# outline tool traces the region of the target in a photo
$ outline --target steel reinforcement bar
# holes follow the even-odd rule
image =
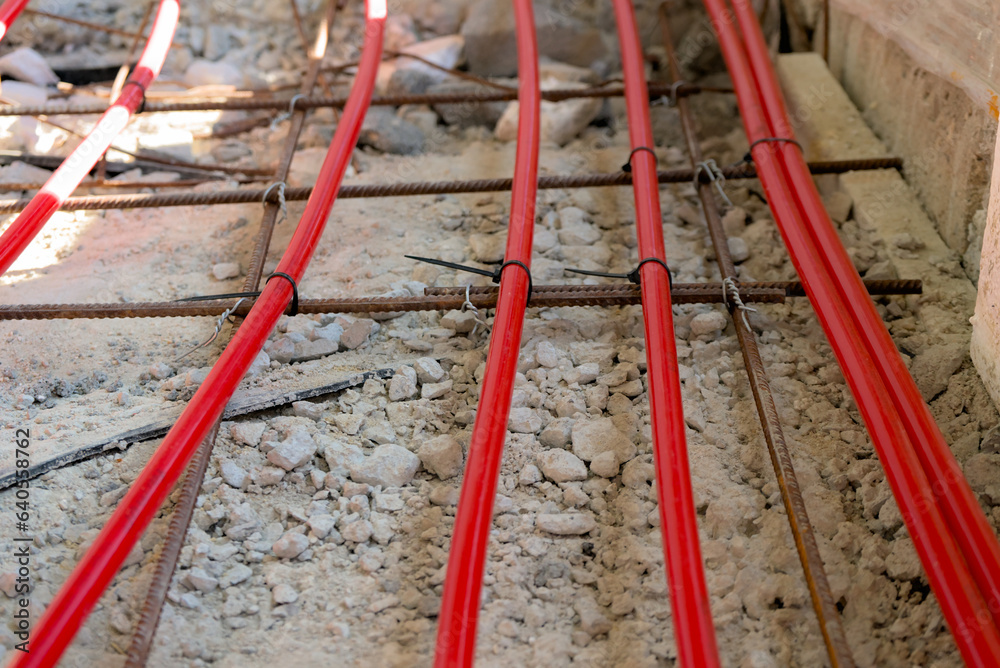
[[[310,96],[290,98],[250,98],[239,97],[176,101],[148,101],[141,113],[228,110],[255,110],[278,111],[344,107],[347,98],[342,96]],[[518,100],[517,89],[492,89],[472,92],[411,94],[377,96],[372,99],[372,106],[399,106],[417,104],[437,105],[446,104],[478,104]],[[106,108],[98,104],[82,104],[66,105],[50,104],[37,106],[0,105],[0,116],[84,115],[102,113]],[[585,98],[607,98],[623,96],[623,89],[619,86],[596,86],[582,89],[547,90],[541,93],[543,100],[551,102]],[[651,98],[685,96],[700,92],[702,87],[692,84],[683,85],[674,90],[669,86],[655,83],[649,85],[648,94]]]
[[[59,205],[59,210],[99,210],[254,203],[262,200],[277,204],[280,198],[274,188],[220,190],[216,192],[147,193],[69,197]],[[341,188],[337,198],[344,199],[511,191],[513,180],[509,178],[411,182],[383,184],[348,185]],[[582,188],[632,185],[633,174],[623,171],[604,174],[545,176],[538,178],[538,189]],[[860,170],[902,168],[902,162],[898,157],[872,159],[814,162],[809,164],[812,174],[836,174]],[[751,163],[740,163],[720,169],[725,179],[757,179],[757,170]],[[694,170],[689,169],[659,170],[656,177],[659,183],[675,183],[692,182],[695,178]],[[21,211],[31,202],[30,198],[0,200],[0,214]],[[312,193],[312,187],[287,187],[284,192],[285,201],[306,201]],[[708,179],[704,173],[699,173],[699,179]]]
[[[146,666],[169,585],[184,543],[204,476],[214,448],[221,416],[200,445],[189,463],[158,561],[127,652],[124,668],[142,668]],[[277,203],[265,202],[260,227],[243,287],[244,291],[258,292],[263,272],[263,266],[278,219],[278,212],[285,208]],[[330,28],[333,22],[338,4],[337,0],[328,0],[326,13],[319,26],[315,43],[308,53],[309,64],[301,89],[303,94],[311,94],[319,78],[321,63],[327,47]],[[303,126],[306,111],[296,110],[292,116],[276,176],[282,182],[287,176]]]
[[[233,306],[232,315],[241,317],[249,313],[256,297],[187,301],[122,303],[0,304],[0,320],[93,319],[167,317],[215,317]],[[460,309],[466,300],[466,287],[433,287],[425,289],[425,296],[403,297],[369,297],[326,299],[300,299],[297,312],[307,314],[330,313],[377,313]],[[639,286],[628,284],[603,284],[599,285],[534,285],[528,306],[534,308],[570,306],[614,306],[638,304],[641,298]],[[758,303],[781,303],[788,297],[801,297],[806,295],[800,282],[755,282],[735,284],[743,301]],[[674,304],[709,303],[727,303],[723,283],[674,283],[671,289],[671,299]],[[920,294],[922,288],[920,280],[865,280],[865,286],[871,295]],[[500,288],[493,286],[472,286],[468,288],[469,302],[476,308],[495,308]],[[243,299],[243,303],[236,305],[234,299]]]
[[[783,143],[773,148],[786,175],[804,219],[806,232],[814,243],[850,315],[858,325],[861,341],[869,353],[929,482],[931,494],[943,512],[946,526],[952,534],[992,617],[992,629],[988,620],[963,618],[962,623],[973,633],[982,632],[1000,642],[1000,545],[974,494],[882,321],[869,299],[864,299],[858,275],[824,207],[818,192],[804,165],[803,156],[791,146]],[[790,123],[756,15],[740,2],[734,2],[734,9],[773,136],[790,131]],[[952,625],[953,633],[964,634],[963,630]]]
[[[737,282],[737,270],[729,250],[727,236],[711,184],[699,183],[698,192],[721,275],[733,287],[726,305],[732,317],[768,451],[786,512],[793,538],[830,662],[833,668],[852,668],[856,665],[836,605],[796,473],[754,331],[744,306],[743,289]],[[686,99],[679,99],[676,104],[691,163],[696,167],[704,161],[695,127],[694,118]],[[671,35],[665,3],[659,7],[663,40],[672,79],[679,80],[682,74]]]

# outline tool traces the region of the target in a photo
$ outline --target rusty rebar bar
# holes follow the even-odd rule
[[[267,202],[278,203],[277,193],[266,189],[228,189],[215,192],[132,194],[69,197],[60,210],[102,210],[249,203],[260,202],[268,193]],[[338,199],[454,194],[509,191],[513,182],[510,178],[438,181],[340,186]],[[538,189],[548,189],[626,186],[631,184],[631,174],[623,171],[603,174],[552,176],[539,177]],[[898,157],[872,159],[811,162],[809,166],[813,174],[829,174],[863,170],[901,168],[902,162]],[[695,171],[690,169],[676,169],[658,172],[659,183],[693,182]],[[756,170],[752,164],[740,163],[721,170],[727,180],[756,178]],[[0,200],[0,214],[19,212],[30,202],[30,198]],[[305,201],[312,191],[311,187],[290,187],[285,190],[284,197],[286,201]],[[700,178],[706,178],[702,171]]]
[[[200,445],[191,462],[181,490],[178,506],[173,515],[163,550],[134,635],[126,663],[126,668],[141,668],[146,665],[159,617],[193,513],[196,500],[212,453],[221,420],[220,415],[210,433]],[[279,211],[284,210],[284,203],[267,202],[263,203],[264,213],[244,284],[244,290],[255,291],[259,286],[267,253]],[[311,93],[319,77],[321,62],[326,50],[330,27],[336,14],[337,0],[328,0],[326,13],[319,27],[313,50],[308,53],[309,68],[302,86],[302,94],[307,95]],[[287,177],[300,133],[304,125],[306,111],[294,109],[291,114],[291,123],[276,178],[282,183]]]
[[[190,188],[208,183],[218,183],[224,179],[217,177],[205,179],[180,179],[172,181],[122,181],[110,180],[98,181],[93,179],[82,181],[76,190],[101,189],[107,189],[116,190],[128,188],[137,189],[163,189]],[[25,191],[32,192],[40,190],[45,184],[41,182],[27,183],[15,183],[0,183],[0,192],[6,192]],[[268,180],[263,176],[229,176],[225,180],[240,183],[257,183]]]
[[[274,229],[278,220],[278,214],[286,210],[283,199],[287,200],[284,183],[288,177],[299,137],[304,126],[307,110],[296,105],[291,110],[290,125],[275,177],[275,183],[279,185],[278,189],[267,188],[262,194],[273,192],[276,197],[268,199],[264,202],[264,211],[256,242],[253,248],[246,277],[244,283],[244,291],[252,291],[256,290],[263,274],[263,268]],[[335,11],[335,3],[331,3],[332,8],[321,23],[313,50],[308,52],[309,63],[306,75],[299,94],[307,96],[311,94],[318,80],[323,56],[325,54],[329,27]]]
[[[790,454],[754,331],[751,327],[746,307],[742,304],[743,286],[736,283],[737,270],[729,251],[727,237],[712,186],[701,180],[697,188],[722,278],[733,287],[726,304],[733,320],[773,468],[820,629],[833,668],[852,668],[855,664],[825,570]],[[678,99],[677,106],[692,165],[696,167],[704,161],[694,124],[693,116],[685,99]],[[663,39],[672,78],[681,81],[682,74],[670,33],[665,3],[659,9]]]
[[[196,457],[190,462],[180,489],[180,495],[170,520],[159,558],[156,564],[151,582],[139,614],[139,618],[126,655],[125,668],[141,668],[146,665],[165,599],[182,549],[198,495],[210,457]],[[204,449],[207,444],[214,444],[219,428],[218,422],[199,448]]]
[[[918,279],[864,279],[863,283],[871,296],[922,294],[922,281]],[[758,290],[778,290],[791,297],[805,297],[804,287],[800,281],[735,282],[741,293],[747,289],[749,295]],[[541,285],[534,288],[535,292],[594,291],[625,289],[638,292],[638,288],[631,284],[573,285]],[[675,283],[672,287],[672,293],[680,294],[685,292],[719,290],[721,294],[722,283]],[[431,287],[425,288],[425,295],[440,295],[465,294],[466,287]],[[495,286],[469,286],[469,294],[483,294],[495,292],[499,289]]]
[[[248,98],[242,96],[237,98],[219,97],[197,100],[165,101],[148,101],[140,113],[156,113],[181,111],[256,110],[284,111],[289,109],[292,98],[276,98],[272,97]],[[371,106],[399,106],[411,104],[476,104],[517,100],[517,90],[494,88],[475,92],[406,94],[375,96],[371,102]],[[49,104],[33,106],[7,105],[0,106],[0,116],[77,115],[102,113],[105,107],[99,104]],[[554,102],[583,98],[607,98],[623,96],[623,87],[594,86],[589,88],[548,90],[541,93],[543,100]],[[294,109],[341,108],[346,102],[348,97],[335,95],[302,97],[295,99]],[[649,95],[654,98],[671,96],[671,86],[657,83],[649,83]],[[677,98],[701,92],[703,87],[692,84],[678,87]]]
[[[146,302],[130,303],[22,304],[0,305],[0,320],[12,320],[136,318],[153,317],[215,317],[235,303],[235,298],[200,301]],[[328,299],[304,299],[299,301],[299,312],[307,314],[330,313],[368,313],[458,309],[465,301],[466,287],[429,287],[421,297],[371,297]],[[640,303],[639,287],[629,283],[590,285],[535,285],[529,303],[530,307],[581,306],[614,306]],[[787,296],[805,296],[800,282],[779,282],[737,283],[743,301],[774,303],[782,302]],[[675,283],[672,288],[672,302],[677,303],[725,303],[722,283]],[[872,295],[904,294],[919,294],[922,288],[920,280],[873,280],[864,282]],[[468,286],[470,302],[477,308],[493,308],[498,292],[497,286]],[[248,297],[233,313],[237,316],[245,315],[253,305],[254,297]]]
[[[134,37],[133,33],[127,31],[82,20],[38,10],[29,8],[23,10],[25,15],[32,15],[40,17],[83,27],[93,30],[126,37]],[[184,45],[178,42],[172,42],[172,47],[183,47]]]

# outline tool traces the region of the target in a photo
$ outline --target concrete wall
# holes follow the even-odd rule
[[[877,13],[876,7],[897,7],[905,3],[867,1],[859,4],[856,0],[832,0],[829,65],[868,122],[892,152],[904,158],[906,179],[915,189],[948,246],[963,256],[966,271],[972,280],[977,280],[983,215],[976,216],[986,205],[997,124],[995,106],[991,108],[981,74],[973,58],[965,66],[943,55],[951,43],[935,43],[925,34],[926,50],[922,50],[910,33],[922,34],[930,17],[914,9],[907,20],[890,18],[893,12]],[[936,4],[943,23],[961,2]],[[1000,43],[977,46],[984,55],[980,60],[994,60],[987,50],[1000,49]],[[950,74],[941,73],[950,67]]]
[[[924,207],[947,246],[962,256],[964,271],[978,286],[970,353],[975,364],[995,403],[1000,407],[1000,145],[996,129],[1000,112],[1000,3],[996,0],[831,0],[829,35],[830,69],[891,152],[904,158],[907,183],[916,190]],[[792,0],[813,35],[814,48],[823,48],[821,0]]]
[[[971,356],[996,405],[1000,406],[1000,143],[995,156],[991,193],[982,252],[982,271],[979,282],[975,313],[972,319],[973,329]]]

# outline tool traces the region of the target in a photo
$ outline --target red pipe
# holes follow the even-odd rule
[[[184,411],[33,630],[29,654],[18,654],[11,665],[19,668],[54,665],[118,570],[122,562],[158,510],[198,446],[218,419],[237,386],[290,301],[293,292],[288,280],[278,277],[269,281],[240,328]],[[319,240],[349,161],[370,101],[381,56],[383,30],[386,14],[386,0],[368,0],[363,54],[351,95],[345,107],[313,193],[276,272],[284,272],[299,283]]]
[[[132,115],[143,101],[145,91],[158,75],[172,41],[179,14],[179,0],[161,0],[152,31],[137,66],[128,79],[136,85],[126,85],[117,99],[108,109],[84,140],[63,162],[0,238],[0,276],[6,272],[54,213],[85,177],[128,123]]]
[[[11,25],[28,3],[28,0],[9,0],[0,6],[0,41],[5,35]]]
[[[996,665],[1000,658],[1000,639],[991,623],[983,628],[982,619],[990,620],[989,614],[944,519],[935,504],[932,488],[910,445],[898,415],[879,376],[872,373],[875,363],[870,353],[862,344],[862,337],[815,241],[806,234],[807,229],[774,147],[768,144],[757,144],[753,153],[765,190],[786,245],[855,396],[920,557],[964,658],[971,665]],[[768,121],[742,41],[732,25],[730,13],[722,0],[706,0],[737,92],[747,133],[751,141],[776,135]]]
[[[486,367],[452,539],[438,630],[435,663],[437,668],[473,665],[481,586],[496,489],[505,438],[530,282],[525,269],[512,263],[503,272]],[[505,262],[519,262],[530,267],[537,183],[540,123],[540,95],[535,27],[531,0],[513,0],[516,23],[519,81],[519,114],[517,147],[509,229],[505,255]]]
[[[645,262],[640,269],[648,370],[647,375],[652,426],[658,503],[680,666],[719,666],[719,658],[700,550],[687,451],[667,269],[654,262]],[[666,262],[655,157],[650,150],[654,144],[649,112],[644,64],[636,21],[630,0],[614,0],[623,68],[630,140],[639,259],[656,258]]]
[[[940,505],[966,559],[977,584],[988,603],[995,624],[1000,626],[1000,545],[964,476],[867,293],[831,222],[799,149],[783,143],[778,147],[784,171],[789,177],[809,234],[820,250],[825,265],[835,281],[871,355],[915,449],[923,469],[933,486],[936,503]],[[751,64],[758,82],[774,136],[792,136],[786,109],[759,25],[752,11],[737,1],[737,19],[744,36]]]

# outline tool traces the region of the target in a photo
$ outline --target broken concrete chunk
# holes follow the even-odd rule
[[[463,451],[460,443],[452,436],[447,434],[436,437],[424,442],[416,452],[426,470],[438,476],[442,480],[450,478],[461,473],[463,465]]]
[[[589,514],[577,513],[567,513],[563,514],[538,514],[535,525],[541,530],[556,535],[582,535],[595,529],[597,525],[593,517]]]
[[[414,454],[402,446],[394,444],[384,444],[376,448],[371,455],[353,466],[350,471],[351,477],[354,481],[374,485],[380,485],[384,488],[404,486],[411,481],[420,465],[420,459]]]
[[[274,449],[267,453],[267,460],[287,471],[292,470],[310,461],[317,450],[317,445],[308,432],[303,429],[294,431],[286,440],[275,445]]]

